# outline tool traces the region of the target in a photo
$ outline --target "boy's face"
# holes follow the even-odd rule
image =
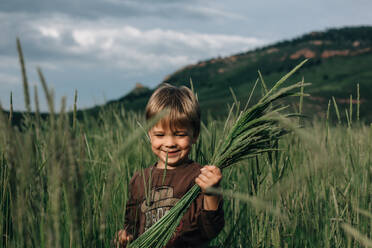
[[[189,128],[182,128],[178,127],[173,130],[170,129],[169,125],[164,126],[158,123],[149,132],[151,142],[152,150],[158,158],[157,168],[165,168],[165,164],[167,153],[168,152],[167,168],[172,169],[188,160],[188,156],[192,145],[197,140],[193,136],[193,131]]]

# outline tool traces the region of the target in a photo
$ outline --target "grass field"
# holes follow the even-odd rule
[[[145,123],[142,115],[113,107],[99,115],[99,119],[92,119],[88,116],[73,125],[68,114],[53,115],[49,120],[28,117],[21,128],[9,126],[8,116],[2,115],[0,123],[0,218],[1,247],[109,247],[115,232],[123,226],[127,196],[127,186],[134,171],[148,166],[155,162],[144,131],[138,123]],[[225,228],[211,244],[221,247],[367,247],[371,245],[372,229],[372,203],[371,199],[372,163],[372,127],[355,121],[349,125],[328,126],[327,120],[318,120],[292,132],[278,143],[278,151],[264,154],[224,170],[222,189],[226,222]],[[192,150],[192,158],[204,165],[210,160],[216,143],[221,136],[224,121],[210,120],[203,126],[199,140]]]
[[[25,112],[22,125],[18,126],[12,125],[12,111],[7,114],[0,109],[0,247],[109,247],[116,231],[123,228],[129,181],[135,171],[147,167],[155,162],[146,134],[146,124],[142,114],[128,111],[113,105],[102,109],[98,117],[89,115],[77,120],[75,111],[71,114],[65,112],[66,107],[63,98],[59,114],[55,114],[52,96],[40,71],[40,78],[50,107],[48,119],[42,118],[37,110],[33,116]],[[280,124],[293,131],[275,144],[276,150],[259,155],[223,170],[223,180],[218,193],[224,195],[225,226],[220,235],[210,243],[218,247],[372,247],[372,126],[359,121],[359,106],[352,106],[344,112],[347,120],[342,119],[331,125],[327,119],[304,123],[296,118],[289,123],[284,121]],[[211,161],[216,146],[223,137],[225,121],[210,118],[203,122],[201,134],[191,153],[191,158],[204,165]],[[30,100],[26,78],[23,73],[26,109],[30,110]],[[234,121],[229,121],[226,126],[234,125]],[[335,111],[339,117],[338,109],[334,103]],[[35,106],[39,102],[35,96]],[[21,59],[21,49],[18,41]]]

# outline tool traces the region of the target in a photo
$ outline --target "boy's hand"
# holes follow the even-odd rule
[[[218,167],[211,165],[206,165],[208,166],[204,166],[201,170],[201,174],[195,179],[195,181],[201,188],[204,193],[208,187],[210,187],[217,186],[221,180],[222,179],[222,175],[221,171]],[[205,210],[209,210],[214,211],[218,209],[219,203],[221,199],[221,197],[216,195],[204,195],[203,204],[203,209]]]
[[[133,236],[127,234],[126,230],[119,230],[115,235],[114,243],[116,248],[122,248],[126,247],[127,243],[133,239]]]
[[[208,187],[212,187],[218,185],[222,178],[222,174],[220,169],[217,167],[213,165],[206,165],[201,169],[201,173],[195,180],[195,181],[201,188],[204,193]]]

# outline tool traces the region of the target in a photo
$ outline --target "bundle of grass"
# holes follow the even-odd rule
[[[278,115],[285,117],[297,116],[294,114],[279,114],[286,108],[273,104],[278,100],[286,97],[300,95],[293,90],[304,86],[305,84],[301,82],[288,87],[279,89],[286,79],[301,67],[307,61],[305,60],[282,78],[252,107],[241,112],[237,117],[234,124],[230,130],[226,130],[226,138],[224,137],[217,146],[213,156],[209,164],[215,165],[222,169],[232,165],[244,159],[266,152],[276,149],[272,144],[288,132],[285,128],[280,125]],[[190,205],[196,198],[200,191],[199,185],[194,185],[172,209],[161,219],[133,242],[128,247],[164,247],[171,238],[182,217]],[[232,121],[229,117],[227,121]]]

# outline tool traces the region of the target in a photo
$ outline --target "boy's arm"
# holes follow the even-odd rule
[[[202,210],[198,219],[198,224],[201,228],[202,234],[205,237],[209,240],[210,240],[216,237],[223,228],[225,223],[224,217],[223,204],[223,200],[221,199],[219,203],[218,208],[215,210],[206,210],[204,209]]]
[[[203,167],[200,171],[201,171],[200,175],[195,179],[195,181],[201,188],[203,193],[205,192],[207,188],[217,186],[220,182],[222,178],[222,174],[219,168],[215,166],[208,165]],[[204,194],[203,205],[203,209],[206,210],[217,210],[221,198],[220,196]]]
[[[209,187],[213,187],[218,186],[222,178],[222,174],[219,168],[215,166],[204,166],[201,170],[201,174],[194,181],[201,187],[203,194],[203,205],[201,213],[199,218],[198,225],[202,227],[203,236],[210,240],[218,235],[224,225],[224,213],[222,207],[222,197],[220,196],[205,194],[205,190]]]
[[[126,208],[125,222],[124,226],[124,230],[125,230],[127,235],[134,237],[136,237],[138,225],[138,221],[137,219],[138,215],[138,211],[137,204],[132,202],[128,202]]]
[[[222,197],[214,195],[208,195],[204,194],[203,204],[203,208],[204,210],[215,211],[218,209],[220,201],[221,201]]]
[[[129,188],[129,198],[127,201],[125,211],[125,220],[123,228],[116,232],[115,235],[113,242],[113,247],[127,247],[128,242],[129,242],[134,239],[133,238],[133,234],[135,234],[136,219],[135,216],[136,206],[135,201],[132,196],[132,193],[130,189],[133,188],[133,180],[131,180]]]
[[[137,195],[138,191],[137,193],[138,188],[136,184],[138,177],[138,173],[135,173],[135,174],[132,178],[129,184],[129,198],[126,205],[125,221],[124,226],[124,231],[125,229],[127,235],[136,238],[139,226],[139,213]]]

